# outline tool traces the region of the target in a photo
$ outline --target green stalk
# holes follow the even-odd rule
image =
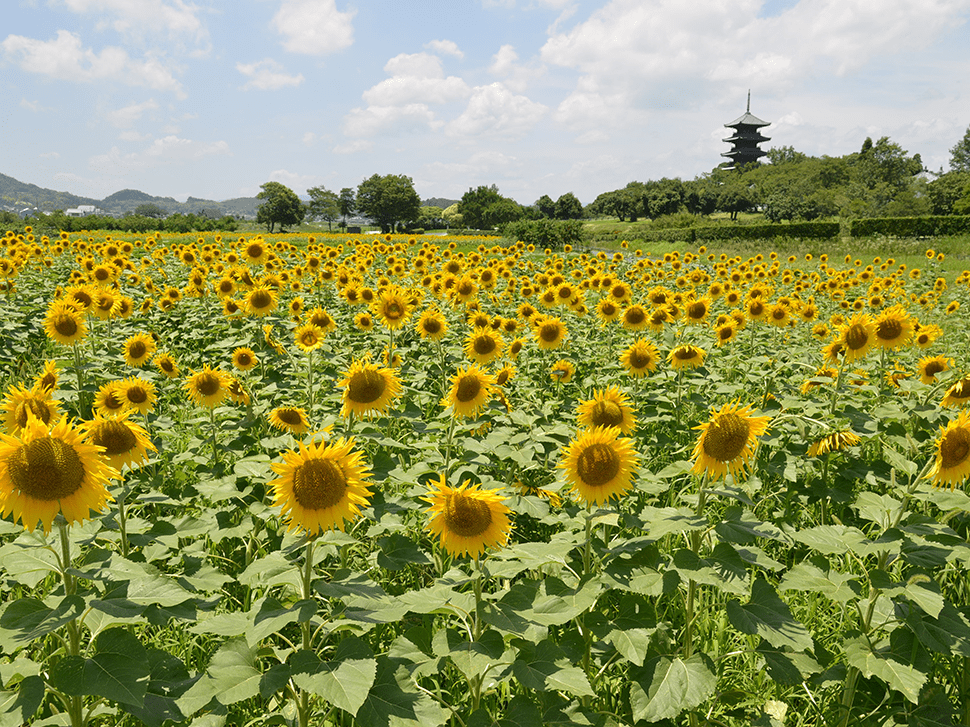
[[[449,473],[453,438],[457,416],[453,413],[452,413],[445,445],[443,475],[445,483],[447,484]]]
[[[215,405],[210,407],[210,427],[211,439],[212,455],[213,469],[218,463],[217,434],[215,412]]]
[[[126,513],[125,509],[127,492],[127,487],[123,479],[121,489],[117,500],[118,504],[119,518],[120,544],[122,554],[127,560],[129,553],[129,545],[126,530]]]
[[[73,577],[68,572],[71,564],[70,541],[67,522],[61,513],[54,518],[59,530],[61,545],[61,573],[66,597],[76,593],[76,583]],[[83,727],[85,721],[83,713],[83,702],[81,696],[71,696],[65,698],[72,727]],[[80,629],[76,617],[66,624],[67,635],[67,651],[69,656],[80,656]]]
[[[313,376],[312,351],[307,351],[307,371],[308,393],[308,406],[307,411],[312,420],[312,413],[314,401]]]
[[[312,600],[313,553],[316,535],[309,537],[306,550],[304,568],[302,574],[302,596],[304,600]],[[310,716],[309,693],[305,690],[300,690],[294,684],[294,691],[297,698],[297,713],[299,727],[308,727]],[[308,651],[312,651],[312,623],[308,620],[301,623],[302,641],[302,649]]]

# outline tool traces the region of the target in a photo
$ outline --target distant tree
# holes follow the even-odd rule
[[[955,205],[966,197],[970,197],[970,171],[951,171],[941,175],[929,183],[926,188],[933,214],[944,215],[954,213]]]
[[[375,221],[385,233],[394,231],[398,223],[408,224],[418,219],[421,203],[420,197],[414,189],[412,178],[402,175],[388,175],[382,176],[375,174],[358,185],[356,202],[358,211]]]
[[[340,190],[338,201],[341,216],[342,216],[343,227],[346,227],[347,217],[353,214],[356,210],[356,194],[353,188],[347,187]]]
[[[571,192],[567,192],[560,196],[555,203],[555,217],[560,220],[579,219],[583,216],[583,206],[575,195]]]
[[[167,213],[163,208],[156,204],[152,203],[144,203],[137,206],[133,211],[134,215],[158,219],[166,217]]]
[[[437,229],[444,225],[444,211],[441,207],[432,205],[421,206],[419,213],[418,224],[425,229]]]
[[[970,172],[970,126],[963,137],[955,146],[950,149],[951,156],[950,161],[950,167],[951,171],[966,172]]]
[[[310,203],[307,206],[307,215],[312,219],[322,219],[328,222],[328,230],[332,230],[332,222],[337,219],[341,214],[339,198],[335,192],[328,190],[324,186],[319,186],[308,189],[307,193],[311,199]]]
[[[465,193],[459,203],[459,211],[465,226],[474,229],[490,229],[496,226],[521,218],[524,213],[522,207],[512,199],[504,197],[498,192],[497,185],[480,186]]]
[[[534,206],[543,218],[554,218],[556,215],[556,203],[548,195],[544,194],[536,201]]]
[[[460,203],[454,203],[443,210],[442,215],[447,226],[451,228],[463,226],[463,219],[461,214],[459,211],[460,207]]]
[[[281,233],[286,225],[297,225],[302,222],[306,214],[306,207],[292,190],[279,182],[268,182],[261,185],[261,191],[256,197],[265,201],[258,207],[256,220],[258,224],[265,224],[269,232],[273,233],[275,225],[279,224]]]
[[[798,152],[791,146],[784,146],[782,147],[772,147],[767,153],[767,160],[773,165],[779,165],[791,163],[796,163],[804,161],[808,158],[805,154]]]
[[[678,179],[664,178],[644,184],[644,198],[643,202],[646,214],[653,219],[665,215],[675,214],[681,210],[683,204],[684,190],[683,183]]]

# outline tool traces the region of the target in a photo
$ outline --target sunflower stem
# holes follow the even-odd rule
[[[314,400],[313,377],[313,366],[312,361],[313,355],[313,351],[307,351],[307,373],[308,395],[308,402],[307,413],[312,420],[312,415]]]
[[[453,412],[450,420],[448,432],[445,445],[444,460],[443,475],[444,483],[447,484],[448,480],[454,431],[457,417]]]
[[[215,405],[209,407],[210,413],[210,431],[211,437],[212,457],[213,469],[218,465],[218,458],[217,435],[215,411]]]
[[[75,595],[76,583],[72,575],[68,572],[72,561],[70,551],[70,540],[67,521],[59,512],[55,519],[59,531],[61,546],[61,574],[64,586],[65,596]],[[67,650],[69,656],[80,656],[80,631],[76,616],[66,624],[67,635]],[[72,727],[83,727],[84,721],[82,696],[65,696]]]
[[[79,417],[86,417],[86,409],[84,399],[84,388],[80,348],[77,342],[73,342],[73,346],[75,370],[77,379],[78,413]]]
[[[117,502],[118,502],[119,520],[120,544],[122,556],[127,559],[129,554],[129,545],[126,530],[126,512],[125,508],[127,493],[127,485],[123,479],[122,485]]]

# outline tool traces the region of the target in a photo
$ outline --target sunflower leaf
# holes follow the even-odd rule
[[[774,589],[760,574],[754,582],[750,602],[743,606],[733,598],[727,605],[727,612],[730,622],[742,633],[760,636],[774,647],[789,647],[796,651],[805,651],[812,648],[814,644],[810,634],[804,626],[793,618],[788,607],[777,594]]]
[[[672,659],[665,656],[655,657],[631,672],[630,699],[634,721],[656,722],[667,719],[673,719],[686,710],[694,709],[714,693],[717,681],[711,661],[705,654],[696,654],[685,660],[678,657]]]
[[[27,598],[12,601],[5,607],[0,615],[0,651],[11,654],[21,647],[63,626],[79,616],[85,608],[84,600],[77,595],[66,596],[54,609],[49,607],[39,600]]]
[[[859,636],[845,641],[845,654],[848,665],[856,667],[866,678],[877,677],[891,688],[901,693],[913,704],[918,704],[920,691],[928,676],[914,667],[903,663],[882,652],[874,650],[866,638]]]

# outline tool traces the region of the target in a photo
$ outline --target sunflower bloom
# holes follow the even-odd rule
[[[592,399],[581,402],[578,407],[578,427],[583,428],[590,428],[601,426],[618,428],[622,434],[627,435],[632,434],[638,424],[628,396],[615,386],[611,386],[607,389],[595,390]]]
[[[953,359],[940,355],[931,357],[923,357],[918,363],[918,367],[921,383],[929,385],[937,382],[936,376],[948,370],[953,366]]]
[[[681,369],[692,369],[700,367],[703,363],[705,355],[705,350],[687,343],[674,348],[668,355],[668,362],[674,370]]]
[[[442,474],[439,481],[433,484],[429,494],[422,498],[432,506],[426,510],[431,517],[425,528],[437,536],[443,549],[454,556],[471,555],[477,559],[489,548],[499,548],[506,544],[511,528],[510,512],[501,495],[492,490],[482,489],[480,485],[466,481],[457,488],[450,487]]]
[[[927,476],[932,480],[934,486],[939,488],[948,485],[953,489],[964,482],[970,472],[970,413],[965,410],[960,412],[957,418],[947,424],[945,428],[941,428],[941,434],[936,444],[937,450],[934,466]]]
[[[427,339],[438,341],[442,339],[447,331],[447,322],[440,312],[435,309],[431,308],[423,312],[416,325],[416,329],[422,339]]]
[[[955,408],[965,406],[970,400],[970,378],[963,378],[951,386],[947,391],[941,403],[942,406]]]
[[[769,420],[767,416],[758,417],[750,415],[750,406],[741,407],[736,402],[727,404],[718,411],[712,410],[708,421],[696,427],[700,433],[691,458],[695,459],[692,471],[696,474],[706,474],[713,479],[722,479],[729,473],[735,478],[744,472],[753,454],[758,442],[757,437],[767,432]]]
[[[567,360],[563,359],[554,363],[550,371],[550,376],[552,380],[558,383],[569,383],[575,374],[575,367],[573,363]]]
[[[875,344],[886,350],[895,350],[903,347],[910,341],[914,332],[914,322],[911,316],[899,305],[895,305],[881,312],[874,322],[875,328]]]
[[[144,415],[152,411],[157,398],[154,384],[149,381],[134,377],[115,382],[116,386],[116,395],[122,402],[124,407],[137,410],[140,414]]]
[[[388,289],[381,292],[372,305],[371,310],[375,317],[379,319],[384,326],[390,330],[396,330],[402,327],[411,313],[407,297],[397,289]]]
[[[184,383],[184,387],[189,397],[195,405],[213,408],[222,402],[228,394],[229,376],[219,368],[211,369],[208,364],[204,364],[202,371],[193,371]]]
[[[100,512],[112,498],[106,487],[107,481],[118,474],[101,456],[99,447],[86,440],[80,431],[63,419],[50,429],[32,416],[18,438],[0,434],[0,516],[10,515],[32,531],[39,521],[46,533],[50,531],[55,516],[61,512],[69,524],[89,519],[90,511]]]
[[[583,431],[568,445],[558,467],[564,470],[566,480],[585,503],[599,505],[620,497],[630,489],[634,475],[638,467],[638,456],[633,447],[633,441],[629,438],[620,436],[620,430],[615,427],[596,427]]]
[[[442,406],[450,406],[455,416],[468,418],[476,416],[492,397],[495,389],[495,378],[475,365],[465,368],[459,368],[456,375],[452,377],[452,387],[445,397],[441,401]]]
[[[504,343],[500,334],[490,328],[476,328],[466,337],[464,352],[467,357],[479,364],[487,364],[501,356],[503,351]]]
[[[242,371],[248,371],[254,368],[259,363],[258,358],[254,351],[248,347],[239,347],[234,350],[232,356],[232,364],[235,369]]]
[[[620,362],[630,375],[637,378],[645,376],[655,370],[660,360],[660,354],[655,345],[647,339],[639,338],[620,354]]]
[[[44,391],[51,392],[57,389],[58,380],[60,371],[55,360],[47,360],[42,371],[35,379],[35,385]]]
[[[246,311],[251,315],[259,317],[263,317],[276,310],[278,303],[277,293],[272,288],[260,285],[254,288],[247,293],[243,302]]]
[[[294,434],[301,434],[309,430],[310,426],[305,410],[297,407],[277,407],[272,410],[269,415],[269,422],[274,428]]]
[[[876,335],[875,325],[871,317],[864,313],[858,313],[842,328],[838,340],[843,346],[842,350],[846,363],[851,363],[864,357],[875,343]]]
[[[16,386],[11,385],[8,390],[2,404],[5,422],[5,429],[8,434],[16,436],[26,427],[30,419],[34,418],[46,426],[50,426],[57,422],[60,417],[59,408],[59,402],[50,397],[50,391],[37,385],[29,390],[20,385]]]
[[[170,354],[166,353],[157,353],[152,360],[154,364],[161,374],[170,379],[179,377],[181,372],[177,364]]]
[[[368,505],[371,494],[366,481],[371,474],[361,452],[354,450],[354,440],[339,439],[328,443],[299,444],[299,449],[285,452],[281,463],[272,463],[272,469],[280,477],[270,483],[274,496],[273,505],[281,507],[281,515],[286,519],[289,529],[302,529],[312,536],[328,530],[344,529],[347,522],[351,522],[360,516],[361,510]]]
[[[546,318],[534,328],[534,334],[539,347],[546,350],[553,350],[559,348],[563,343],[565,339],[567,331],[565,325],[557,318]]]
[[[127,339],[124,344],[124,354],[125,362],[128,366],[135,367],[141,367],[151,358],[156,349],[156,343],[150,335],[144,333],[140,333],[132,336]]]
[[[66,306],[54,306],[48,313],[44,323],[44,328],[48,337],[63,345],[72,345],[84,339],[87,333],[87,328],[81,314]]]
[[[157,451],[145,430],[138,424],[128,420],[130,412],[125,412],[118,416],[106,416],[98,414],[93,421],[85,422],[82,426],[90,442],[104,450],[103,456],[109,465],[120,472],[126,464],[130,470],[148,462],[148,450]]]
[[[850,446],[855,446],[861,441],[860,437],[853,432],[846,430],[831,433],[812,443],[807,452],[807,456],[813,457],[823,455],[831,452],[840,451]]]
[[[346,418],[352,413],[358,416],[362,416],[372,413],[385,413],[393,401],[400,396],[402,389],[400,380],[395,372],[390,368],[381,367],[366,360],[359,360],[353,362],[338,385],[344,389],[341,416]]]
[[[294,332],[295,343],[304,353],[309,353],[315,350],[321,346],[325,335],[322,329],[311,323],[305,323],[296,328]]]

